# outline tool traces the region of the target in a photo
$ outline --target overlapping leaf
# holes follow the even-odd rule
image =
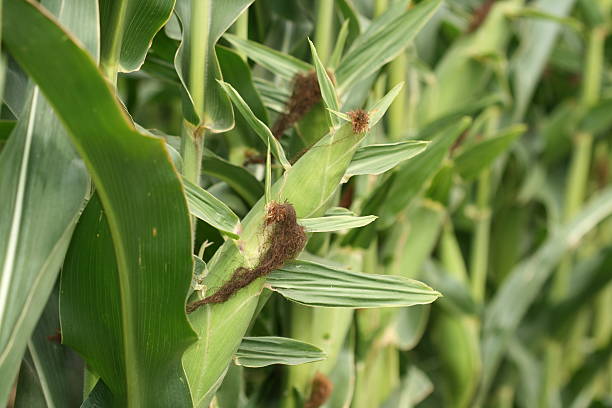
[[[79,351],[107,383],[117,400],[133,406],[181,403],[189,400],[189,393],[182,378],[180,356],[194,336],[185,316],[184,303],[191,279],[192,266],[189,217],[180,181],[171,163],[163,140],[138,133],[117,102],[106,80],[102,78],[93,60],[36,4],[20,0],[10,0],[5,3],[4,17],[5,41],[12,55],[38,84],[69,131],[73,144],[84,159],[101,199],[90,201],[85,217],[78,228],[91,245],[85,246],[86,240],[75,240],[71,252],[72,266],[96,261],[83,255],[107,254],[96,270],[115,284],[110,288],[120,301],[111,305],[103,296],[95,303],[89,293],[81,290],[78,283],[88,269],[64,267],[63,285],[71,283],[76,290],[63,292],[61,302],[65,341]],[[113,329],[106,333],[105,347],[97,347],[96,339],[104,317]],[[89,234],[92,226],[104,229],[107,224],[106,236],[97,240],[95,234]],[[96,109],[90,109],[90,101],[96,101]],[[64,313],[72,313],[71,318],[64,320]]]

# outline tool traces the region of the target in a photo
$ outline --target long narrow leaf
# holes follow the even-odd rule
[[[337,111],[340,109],[338,100],[334,85],[318,55],[314,45],[309,39],[309,43],[312,56],[314,61],[316,73],[321,93],[322,98],[327,108],[331,110]],[[332,114],[330,118],[332,124],[334,125],[338,122]]]
[[[356,152],[345,176],[348,177],[355,175],[362,175],[369,174],[376,175],[381,174],[395,167],[400,163],[413,157],[421,153],[426,149],[430,142],[428,141],[404,141],[395,143],[371,145],[360,147]]]
[[[308,218],[299,220],[299,224],[303,226],[308,232],[330,232],[339,231],[352,228],[356,228],[367,225],[376,220],[377,217],[372,215],[359,217],[353,216],[340,215],[336,216],[330,216],[314,218]]]
[[[204,189],[194,184],[183,178],[183,183],[185,187],[185,192],[188,204],[191,214],[204,221],[221,231],[236,239],[238,238],[237,232],[239,229],[240,222],[238,216],[225,204],[220,200]]]
[[[296,365],[323,360],[327,356],[322,350],[310,344],[290,338],[276,337],[245,337],[239,347],[235,355],[234,360],[237,365],[254,368],[267,366],[275,364],[290,365]]]
[[[189,401],[189,395],[182,374],[180,355],[195,337],[185,315],[184,302],[190,285],[193,263],[191,256],[190,225],[187,208],[180,181],[171,163],[163,140],[138,133],[121,108],[107,82],[100,74],[93,60],[38,4],[21,0],[5,1],[3,26],[5,42],[11,54],[37,83],[68,129],[73,143],[84,160],[95,183],[104,209],[104,213],[90,201],[88,214],[95,220],[77,228],[89,231],[89,225],[108,221],[110,232],[105,241],[99,240],[98,245],[111,245],[111,251],[104,260],[111,270],[99,270],[104,279],[116,279],[111,292],[118,297],[118,302],[111,304],[106,296],[94,298],[78,284],[84,273],[91,279],[89,268],[64,268],[62,285],[72,282],[75,291],[62,291],[62,318],[65,342],[79,351],[105,381],[117,399],[125,404],[137,406],[165,404],[177,406],[177,401]],[[104,315],[114,324],[112,330],[104,330]],[[76,258],[74,265],[79,265],[79,260],[91,265],[93,259]],[[86,244],[74,240],[75,249]],[[86,253],[73,249],[80,258]],[[96,250],[91,242],[90,253],[95,254]],[[91,101],[96,101],[96,108],[91,110]],[[65,319],[65,313],[72,313],[71,318]],[[104,341],[104,347],[98,346],[98,341]],[[156,322],[143,326],[141,322]]]
[[[356,40],[356,44],[343,56],[336,73],[341,94],[347,90],[361,78],[364,78],[375,72],[382,66],[391,60],[405,48],[434,13],[441,4],[441,0],[427,0],[399,15],[395,15],[374,33],[365,32],[363,40]]]
[[[121,72],[129,72],[139,70],[143,63],[154,36],[168,20],[173,10],[175,0],[126,0],[127,2],[123,26],[119,28],[122,34],[119,63]],[[112,0],[99,0],[101,34],[101,40],[102,52],[112,46],[114,32],[108,32],[117,28],[107,23],[113,12],[113,7],[119,7],[120,2]]]
[[[555,233],[540,247],[538,251],[515,267],[490,303],[484,321],[484,336],[483,353],[484,365],[482,395],[486,393],[491,383],[494,374],[505,351],[509,334],[515,331],[529,307],[537,299],[542,287],[563,255],[570,249],[575,247],[589,231],[604,219],[612,214],[612,188],[608,187],[586,204],[581,212],[569,223]]]
[[[0,154],[0,248],[0,373],[0,405],[5,406],[28,341],[43,310],[58,274],[82,205],[89,188],[89,180],[83,164],[69,139],[64,128],[39,89],[13,77],[9,79],[15,91],[22,86],[28,103],[13,109],[19,119]],[[96,5],[77,1],[63,1],[59,5],[63,12],[58,16],[83,42],[92,56],[97,54],[98,42],[95,33],[96,21],[91,19],[97,15]]]
[[[290,81],[294,78],[296,74],[310,71],[314,69],[313,66],[296,58],[270,48],[253,41],[241,39],[231,34],[225,34],[224,38],[228,40],[232,45],[245,54],[251,59],[263,67],[285,79]]]
[[[397,276],[366,274],[354,272],[306,261],[296,261],[272,273],[267,279],[267,287],[296,302],[312,306],[365,308],[410,306],[420,304],[427,304],[436,300],[441,294],[421,282]]]
[[[229,84],[221,81],[220,84],[233,103],[243,116],[247,122],[255,132],[266,145],[270,144],[272,153],[285,169],[289,169],[291,166],[285,155],[284,151],[280,143],[272,134],[269,128],[260,120],[256,117],[250,108],[234,88]]]

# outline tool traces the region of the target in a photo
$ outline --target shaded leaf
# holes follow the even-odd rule
[[[411,141],[371,145],[360,147],[356,152],[345,176],[348,177],[355,175],[374,174],[374,175],[381,174],[391,169],[400,163],[417,155],[423,152],[430,142],[426,141]]]
[[[215,51],[215,45],[223,34],[244,10],[251,4],[254,0],[227,0],[223,2],[204,0],[200,2],[193,2],[189,0],[176,0],[175,12],[181,22],[182,36],[182,41],[175,58],[175,67],[183,85],[181,89],[183,93],[183,105],[185,118],[195,126],[203,126],[213,132],[222,132],[231,129],[234,124],[234,119],[230,101],[216,81],[223,79]],[[191,78],[196,75],[204,75],[204,89],[198,89],[197,92],[202,92],[203,107],[194,107],[191,83]],[[204,61],[203,68],[204,72],[192,73],[191,60],[200,56],[191,56],[191,48],[194,41],[199,45],[204,38],[203,49],[197,49]],[[197,21],[197,25],[192,23],[192,5],[197,5],[207,21]],[[193,39],[194,32],[202,38]]]
[[[190,225],[187,208],[180,181],[171,163],[163,140],[138,133],[117,102],[116,98],[91,57],[36,4],[19,0],[5,1],[4,15],[5,41],[12,55],[38,84],[68,129],[73,143],[84,159],[101,199],[91,200],[76,232],[84,239],[73,241],[71,268],[65,264],[62,280],[62,321],[65,342],[80,352],[109,386],[118,400],[131,405],[155,405],[164,401],[175,406],[189,399],[180,364],[180,355],[195,337],[184,313],[184,301],[189,289],[193,265],[191,256]],[[102,294],[97,286],[85,292],[80,281],[85,271],[88,283],[97,278],[109,285],[110,291]],[[112,318],[113,330],[102,331],[103,316],[110,316],[110,310],[116,311]],[[90,231],[99,227],[106,237],[98,240]],[[88,255],[101,254],[104,263],[94,263]],[[104,230],[106,220],[102,215],[101,201],[110,230]],[[64,290],[70,281],[75,291]],[[117,296],[117,303],[108,302],[111,296]],[[96,100],[96,110],[91,109],[91,100]],[[143,327],[141,322],[156,322]],[[102,347],[96,342],[104,340]]]
[[[526,128],[522,125],[514,125],[507,129],[500,131],[498,135],[472,145],[467,148],[454,159],[455,167],[461,176],[466,180],[471,180],[479,175],[482,170],[490,166],[493,161],[501,154],[506,151],[517,138],[525,132]]]
[[[283,148],[280,143],[272,134],[269,128],[260,120],[256,117],[250,108],[234,88],[229,83],[220,82],[220,84],[233,103],[243,116],[247,122],[264,143],[266,145],[270,145],[271,151],[284,168],[288,170],[291,166],[285,155]]]
[[[5,405],[28,341],[43,310],[57,277],[81,208],[89,189],[89,179],[84,166],[52,108],[38,88],[29,86],[26,93],[26,79],[15,66],[16,76],[7,78],[15,88],[25,87],[16,93],[24,92],[25,101],[21,101],[21,96],[9,99],[21,106],[13,112],[20,117],[0,155],[0,258],[0,377],[0,405]],[[56,2],[57,12],[62,8],[82,15],[78,22],[71,13],[64,13],[58,17],[79,33],[95,28],[95,23],[86,18],[97,5],[76,1]],[[11,47],[11,36],[6,34],[3,40]],[[19,24],[26,24],[26,16],[19,18]],[[12,5],[8,5],[4,15],[12,12]],[[5,31],[10,29],[10,24],[5,21],[3,27]],[[28,38],[37,34],[30,32]],[[5,130],[11,126],[7,122]]]
[[[254,205],[263,194],[263,188],[262,183],[258,180],[248,171],[242,167],[237,166],[226,160],[218,156],[210,150],[205,148],[203,154],[203,158],[204,164],[202,168],[203,173],[217,178],[225,182],[234,190],[250,205]]]
[[[296,365],[318,361],[325,359],[326,355],[322,350],[310,344],[290,338],[276,337],[244,337],[235,355],[234,360],[237,365],[254,368],[267,366],[275,364],[292,365]]]
[[[126,0],[127,2],[123,25],[120,29],[122,33],[120,42],[121,46],[119,61],[120,71],[125,72],[137,71],[141,68],[154,36],[165,24],[169,18],[174,7],[175,0]],[[109,0],[99,0],[101,37],[101,43],[102,53],[105,53],[107,48],[112,47],[114,32],[118,28],[108,23],[112,20],[113,7],[119,7],[120,2]]]
[[[355,84],[359,79],[364,78],[375,72],[382,66],[391,60],[404,49],[408,46],[411,41],[434,13],[441,3],[441,0],[428,0],[398,15],[396,9],[392,8],[379,18],[379,23],[374,22],[366,32],[356,39],[349,50],[343,57],[336,72],[340,93],[342,94]]]
[[[575,247],[585,235],[604,219],[612,214],[612,188],[607,188],[586,203],[582,210],[567,224],[552,234],[540,247],[534,254],[517,265],[508,276],[490,303],[485,315],[484,326],[483,358],[484,362],[482,394],[486,393],[501,359],[505,352],[508,335],[516,330],[528,309],[541,292],[541,288],[550,276],[554,268],[567,251]]]
[[[199,186],[194,184],[183,178],[183,182],[185,189],[185,194],[191,214],[204,221],[235,239],[238,239],[237,231],[239,231],[240,221],[238,217],[227,205],[207,191]]]
[[[296,74],[314,70],[313,66],[292,56],[285,54],[253,41],[242,39],[231,34],[225,34],[224,38],[228,40],[234,47],[258,64],[275,74],[289,81],[293,80]]]

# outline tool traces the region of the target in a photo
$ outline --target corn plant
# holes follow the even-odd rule
[[[0,215],[0,404],[16,407],[283,407],[603,407],[612,402],[612,238],[611,135],[612,75],[608,34],[612,27],[611,0],[39,0],[0,0],[2,51],[0,62]]]

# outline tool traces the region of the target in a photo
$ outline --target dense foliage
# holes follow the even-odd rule
[[[0,0],[2,19],[0,139],[0,405],[19,407],[327,407],[612,407],[612,70],[612,0]]]

